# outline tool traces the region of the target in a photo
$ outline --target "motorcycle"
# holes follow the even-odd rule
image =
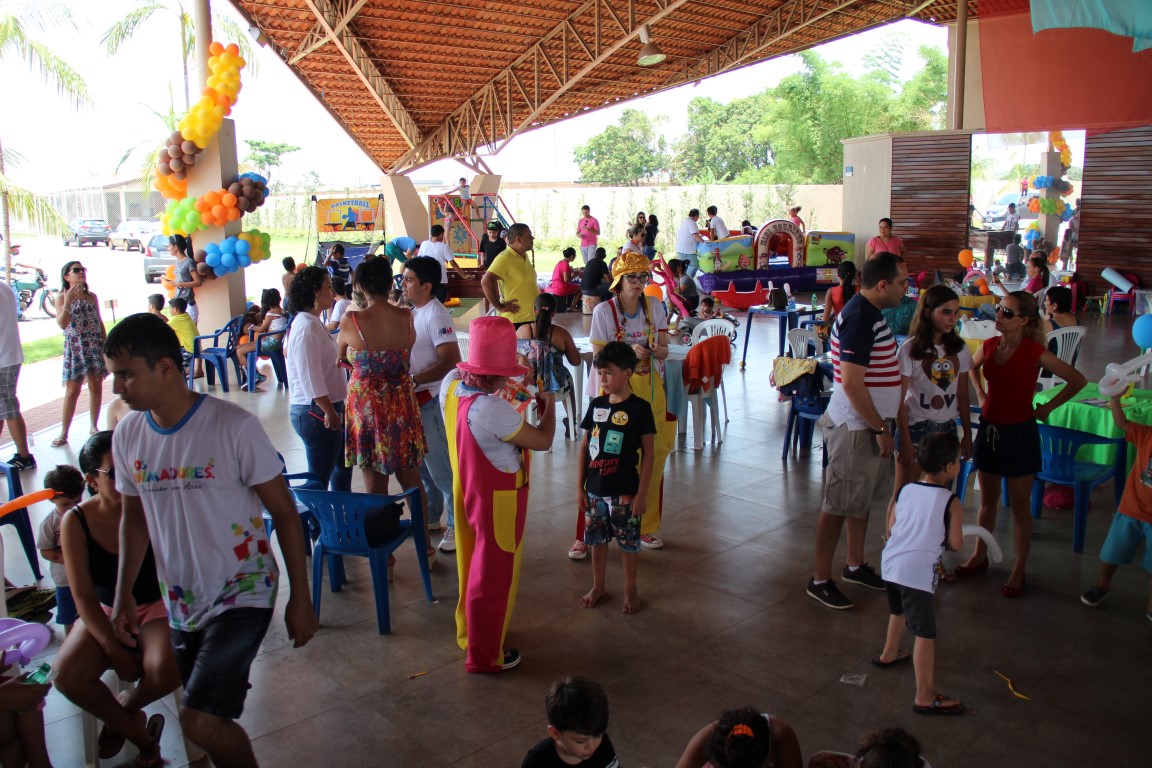
[[[47,287],[48,281],[46,273],[40,269],[33,271],[14,271],[15,279],[14,286],[17,293],[21,314],[25,313],[36,301],[36,295],[40,292],[39,303],[40,308],[49,318],[55,318],[57,314],[56,307],[56,299],[58,291]],[[0,278],[7,282],[3,268],[0,264]]]

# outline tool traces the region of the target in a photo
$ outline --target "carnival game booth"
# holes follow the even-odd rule
[[[803,231],[790,220],[779,219],[769,221],[761,226],[755,235],[742,235],[700,243],[697,248],[700,273],[697,278],[703,290],[724,300],[723,294],[760,292],[771,283],[778,287],[788,284],[794,294],[821,291],[836,283],[836,266],[854,250],[854,237],[853,233],[812,231],[806,238]]]
[[[374,249],[378,249],[381,253],[385,244],[382,239],[371,242],[351,242],[334,238],[333,240],[321,240],[317,241],[316,259],[313,263],[322,267],[333,245],[339,244],[343,245],[345,257],[352,271],[362,262],[366,255]]]

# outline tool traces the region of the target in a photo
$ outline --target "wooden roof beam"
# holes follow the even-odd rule
[[[368,0],[303,0],[317,18],[317,24],[323,28],[327,39],[332,41],[389,118],[409,147],[414,147],[424,139],[423,134],[410,114],[365,48],[348,28],[348,24]]]
[[[576,84],[637,37],[641,25],[659,23],[690,0],[657,0],[654,14],[639,12],[633,0],[591,0],[583,4],[449,115],[420,143],[393,164],[388,172],[404,172],[453,155],[473,155],[478,147],[502,145],[515,135],[534,127],[550,106],[571,90]],[[485,102],[498,105],[497,114],[484,108]]]
[[[296,53],[289,58],[287,63],[291,66],[296,64],[306,56],[329,41],[330,37],[325,27],[321,22],[317,22],[302,41]],[[335,4],[343,6],[340,13],[340,17],[332,30],[338,35],[352,20],[369,0],[335,0]]]

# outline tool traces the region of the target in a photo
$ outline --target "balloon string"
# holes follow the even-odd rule
[[[1033,700],[1029,696],[1019,693],[1014,687],[1012,680],[998,671],[995,671],[995,674],[1007,682],[1010,692],[1016,697],[1023,700],[1029,701]]]

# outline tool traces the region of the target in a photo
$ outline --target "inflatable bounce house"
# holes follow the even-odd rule
[[[854,237],[853,233],[812,231],[806,234],[790,220],[778,219],[766,222],[752,235],[741,235],[700,243],[697,248],[700,271],[697,278],[702,288],[709,293],[730,291],[752,292],[771,283],[776,286],[789,285],[794,293],[813,292],[836,284],[836,266],[854,251]]]

